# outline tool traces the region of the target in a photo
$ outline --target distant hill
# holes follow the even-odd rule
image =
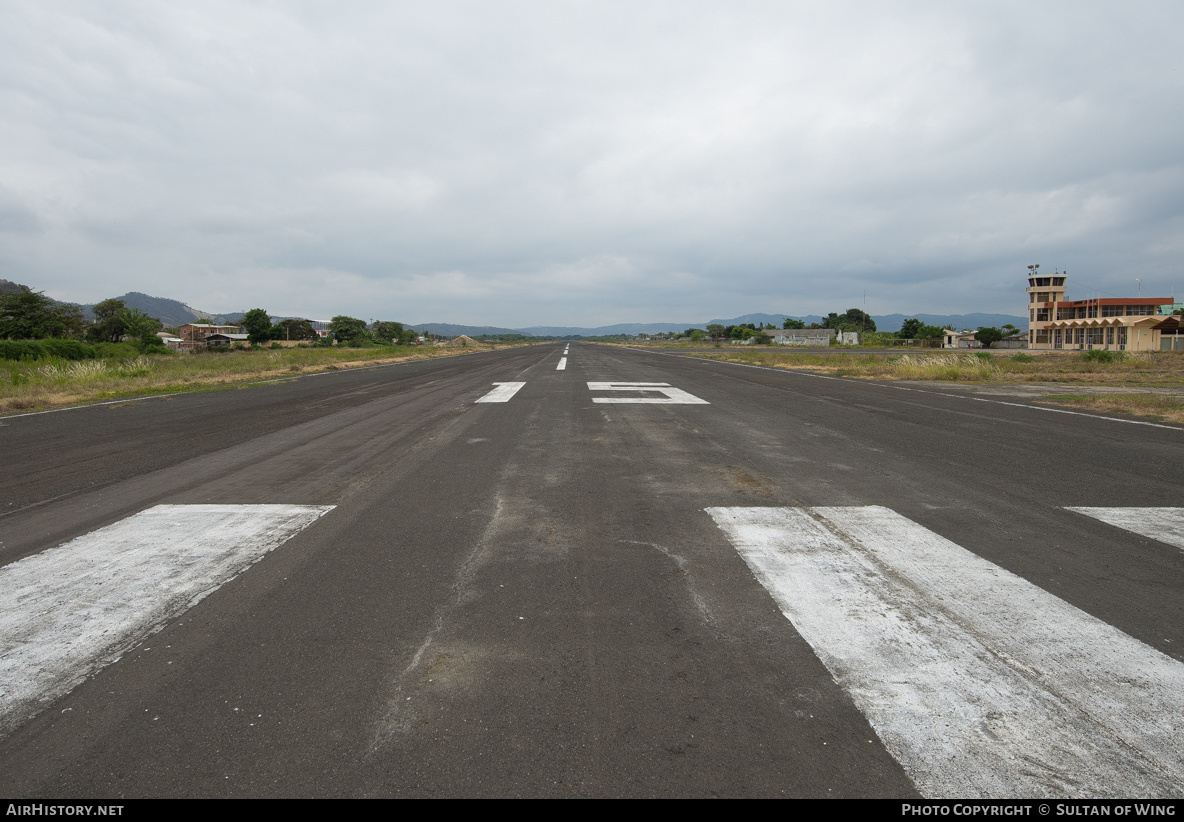
[[[682,331],[691,328],[705,329],[708,324],[735,325],[748,323],[770,325],[779,328],[788,316],[808,324],[822,322],[824,317],[817,315],[797,315],[753,313],[736,317],[698,322],[625,323],[594,327],[536,326],[515,329],[491,326],[477,326],[449,323],[409,323],[407,327],[449,337],[512,334],[555,337],[574,336],[592,337],[599,336],[653,334]],[[119,297],[129,308],[135,308],[159,320],[168,328],[191,322],[212,322],[222,324],[238,324],[246,312],[237,312],[217,315],[195,309],[177,300],[152,296],[139,292],[130,292]],[[988,326],[999,327],[1008,323],[1021,328],[1026,328],[1027,318],[1014,315],[973,313],[958,315],[907,314],[872,315],[879,331],[892,332],[899,330],[905,319],[914,317],[926,324],[961,330]],[[19,284],[0,278],[0,294],[19,290]],[[81,306],[87,319],[93,319],[93,304]]]
[[[426,331],[432,334],[447,337],[454,337],[462,335],[475,336],[487,335],[492,336],[508,334],[527,334],[525,331],[506,328],[487,326],[472,326],[444,323],[424,323],[420,324],[405,324],[406,328],[413,329],[417,331]]]
[[[211,318],[209,314],[197,311],[180,301],[152,296],[138,292],[130,292],[116,298],[122,301],[129,309],[134,308],[161,321],[164,326],[173,327],[192,322],[199,322]],[[81,306],[86,319],[93,319],[94,303]]]
[[[628,323],[594,327],[537,326],[515,329],[497,328],[441,323],[416,324],[411,327],[446,336],[518,333],[533,336],[580,336],[587,337],[619,335],[656,334],[696,328],[705,329],[708,324],[736,325],[749,323],[771,325],[780,328],[788,316],[807,324],[822,323],[825,318],[818,315],[796,315],[753,313],[731,318],[710,320],[706,322],[660,323]],[[872,315],[878,331],[893,332],[899,330],[905,319],[916,318],[926,324],[959,330],[989,326],[998,327],[1008,323],[1021,328],[1026,328],[1027,318],[1013,315],[978,313],[958,315],[919,314]]]

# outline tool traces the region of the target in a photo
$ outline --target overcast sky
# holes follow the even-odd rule
[[[263,306],[273,314],[521,326],[705,320],[751,312],[828,313],[866,304],[870,313],[1026,313],[1025,265],[1069,269],[1070,297],[1135,295],[1184,293],[1184,3],[998,2],[530,2],[421,3],[13,2],[0,4],[0,276],[81,303],[138,290],[218,313]]]

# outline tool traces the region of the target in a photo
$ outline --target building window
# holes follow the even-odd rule
[[[1039,322],[1047,322],[1049,319],[1050,309],[1044,308],[1036,309],[1035,314],[1035,320]]]

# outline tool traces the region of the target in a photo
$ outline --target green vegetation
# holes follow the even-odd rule
[[[987,349],[991,348],[994,343],[1002,340],[1004,336],[1003,332],[999,328],[989,327],[979,329],[974,333],[974,338]]]
[[[1125,359],[1125,352],[1119,351],[1113,351],[1102,349],[1093,349],[1082,352],[1081,357],[1085,361],[1090,362],[1109,363]]]
[[[25,286],[20,286],[18,291],[0,294],[0,339],[21,340],[36,340],[55,337],[68,338],[81,336],[86,324],[78,306],[59,304],[39,292],[35,292]]]
[[[944,331],[941,327],[927,325],[915,318],[905,319],[902,324],[901,329],[897,331],[895,336],[899,339],[911,340],[909,339],[934,340],[941,339],[944,335]]]
[[[142,353],[137,343],[76,344],[94,354],[76,359],[42,353],[35,357],[0,360],[0,413],[42,409],[124,397],[202,390],[288,376],[415,359],[442,357],[493,350],[490,344],[407,346],[380,345],[359,349],[330,346],[283,347],[279,349],[209,350],[218,354]],[[0,347],[13,343],[1,340]]]
[[[1045,403],[1070,406],[1110,414],[1122,414],[1184,424],[1184,396],[1154,393],[1100,393],[1088,395],[1050,395],[1041,400]]]
[[[1165,387],[1184,390],[1184,352],[1148,352],[1103,358],[1072,352],[1041,352],[1037,355],[1022,353],[1006,356],[980,351],[974,353],[936,352],[929,354],[864,354],[857,350],[810,353],[787,352],[778,350],[733,349],[714,353],[693,354],[699,357],[864,378],[952,381],[986,383],[1049,383],[1136,387]]]

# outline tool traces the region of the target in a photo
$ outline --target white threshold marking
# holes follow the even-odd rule
[[[559,361],[556,370],[565,370],[567,363],[567,356],[562,356]]]
[[[335,506],[279,505],[159,505],[114,524],[0,568],[0,730],[8,731],[109,663],[168,620],[184,612],[323,515]]]
[[[930,797],[1180,796],[1184,791],[1184,665],[1039,588],[882,506],[845,508],[712,508],[706,509],[786,615],[859,708],[923,795]]]
[[[1184,508],[1162,507],[1155,508],[1121,507],[1067,507],[1067,509],[1096,519],[1111,525],[1184,550]]]
[[[514,397],[517,392],[527,383],[523,382],[496,382],[492,385],[498,386],[486,394],[475,401],[478,403],[502,403],[507,402]]]
[[[624,391],[661,393],[662,397],[644,396],[618,397],[593,397],[593,403],[618,404],[710,404],[709,402],[680,389],[672,387],[667,383],[635,382],[587,382],[590,391]]]

